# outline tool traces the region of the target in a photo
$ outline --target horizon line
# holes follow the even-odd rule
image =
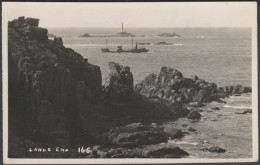
[[[129,26],[131,27],[126,27],[126,29],[129,28],[253,28],[249,26],[243,26],[239,27],[241,26],[237,27],[239,26],[221,27],[222,26],[215,27],[207,26],[201,27],[197,26],[191,27],[175,27],[171,26],[167,27],[159,27],[161,26],[155,27],[143,27],[139,26],[141,27]],[[40,26],[38,27],[53,28],[116,28],[120,29],[120,27],[116,26],[107,27],[105,26],[101,27],[103,26],[92,26],[94,27],[90,26]]]

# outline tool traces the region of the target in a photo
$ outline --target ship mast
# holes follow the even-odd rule
[[[132,38],[132,51],[133,49],[133,36]]]
[[[121,32],[125,32],[123,30],[123,23],[122,21],[121,28]]]

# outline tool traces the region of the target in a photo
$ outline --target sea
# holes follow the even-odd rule
[[[104,36],[114,34],[120,32],[120,28],[48,28],[49,33],[62,37],[64,46],[73,49],[79,53],[91,63],[100,66],[102,74],[102,83],[106,85],[108,74],[108,62],[116,62],[122,65],[130,67],[134,77],[134,83],[136,84],[142,81],[145,77],[151,73],[158,74],[162,66],[170,67],[179,70],[185,78],[196,74],[199,78],[209,82],[213,82],[220,86],[241,84],[242,85],[251,87],[252,81],[252,49],[251,28],[125,28],[125,31],[136,35],[133,39],[134,43],[149,43],[149,45],[139,45],[140,48],[144,47],[150,50],[146,53],[102,53],[100,49],[106,47],[112,50],[116,50],[119,45],[126,49],[132,49],[132,37],[78,37],[81,35],[87,33],[94,36]],[[185,118],[181,118],[176,121],[164,123],[166,125],[182,129],[183,132],[189,132],[182,139],[170,139],[167,143],[173,143],[189,153],[188,158],[252,158],[252,114],[237,114],[252,108],[252,96],[251,93],[239,96],[232,96],[226,99],[226,104],[213,102],[208,104],[202,108],[202,117],[200,121],[196,122]],[[209,147],[217,146],[226,149],[226,153],[212,153],[200,149]],[[162,33],[176,33],[182,37],[158,37]],[[196,129],[196,132],[187,131],[189,127]],[[218,111],[211,110],[212,107],[221,107]],[[158,45],[159,42],[171,43],[167,45]],[[182,126],[187,124],[187,128]]]

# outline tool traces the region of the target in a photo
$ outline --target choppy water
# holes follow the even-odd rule
[[[209,82],[215,82],[218,86],[239,84],[243,85],[250,86],[252,77],[251,70],[251,29],[243,28],[163,28],[159,29],[153,28],[130,28],[125,31],[139,35],[143,35],[146,37],[135,37],[134,42],[148,42],[154,45],[140,45],[149,49],[148,53],[133,54],[125,53],[101,53],[100,48],[105,47],[105,38],[101,37],[80,38],[76,36],[86,33],[98,35],[115,34],[120,29],[112,28],[74,28],[70,29],[66,28],[53,28],[48,31],[59,36],[63,36],[64,46],[72,48],[86,58],[88,58],[90,63],[95,64],[101,67],[103,83],[105,83],[108,69],[107,63],[112,61],[129,66],[134,76],[135,83],[140,82],[146,76],[151,73],[159,73],[161,66],[167,66],[181,71],[186,78],[195,75]],[[235,96],[227,99],[227,104],[211,103],[202,109],[205,109],[216,106],[220,107],[221,111],[203,111],[201,121],[193,123],[187,119],[180,119],[176,122],[166,123],[184,130],[191,126],[197,130],[197,133],[190,132],[190,135],[186,135],[182,139],[178,140],[169,141],[169,143],[175,143],[190,154],[189,158],[243,158],[252,157],[252,114],[243,115],[234,113],[243,111],[251,107],[252,101],[251,94],[244,94],[241,96]],[[131,49],[131,38],[113,38],[107,38],[109,49],[115,50],[117,46],[122,44],[124,49]],[[207,147],[214,145],[227,149],[226,153],[211,153],[199,150],[199,148]],[[158,33],[173,32],[183,36],[179,38],[169,38],[157,37]],[[153,44],[163,41],[173,43],[173,45],[156,45]],[[187,128],[182,127],[183,124],[188,124]]]
[[[189,152],[190,155],[189,158],[252,158],[252,114],[237,114],[251,108],[251,94],[244,94],[241,96],[234,96],[226,100],[228,104],[222,104],[213,102],[202,108],[205,110],[201,113],[202,117],[199,122],[191,123],[193,121],[185,118],[179,119],[175,122],[165,123],[165,125],[171,125],[177,128],[183,129],[182,131],[191,133],[189,135],[185,135],[182,139],[173,140],[169,140],[169,143],[173,143],[185,150]],[[205,151],[199,150],[206,147],[217,146],[226,149],[226,153],[212,153]],[[197,130],[196,132],[189,132],[187,128],[191,127]],[[219,106],[221,110],[210,110],[210,108]],[[187,127],[182,127],[183,123],[187,125]]]

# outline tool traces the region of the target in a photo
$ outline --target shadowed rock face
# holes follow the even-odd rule
[[[109,69],[109,78],[110,76],[109,87],[112,89],[110,90],[118,91],[116,90],[121,90],[125,89],[126,90],[133,91],[133,76],[131,72],[130,71],[130,67],[126,66],[120,66],[119,64],[112,62],[111,61],[108,65]]]
[[[99,102],[101,95],[101,72],[99,67],[91,64],[79,54],[70,49],[65,48],[62,44],[61,38],[57,41],[48,40],[47,29],[38,27],[38,19],[20,17],[18,20],[10,21],[8,25],[8,44],[9,80],[9,119],[10,127],[15,133],[21,137],[37,141],[45,141],[57,144],[70,144],[71,140],[75,135],[72,133],[77,122],[77,114],[90,108],[84,107],[87,103],[91,106],[94,102]]]

